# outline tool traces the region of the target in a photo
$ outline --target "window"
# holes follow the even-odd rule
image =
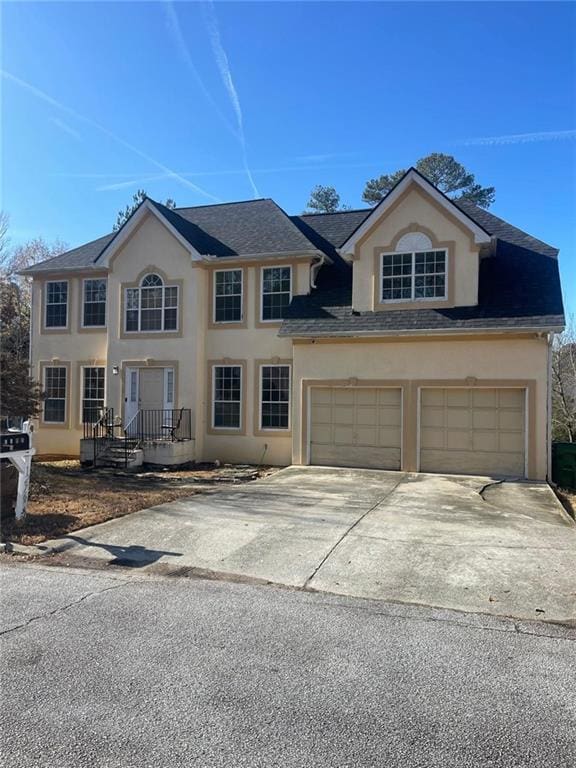
[[[178,286],[165,286],[161,277],[155,274],[148,274],[142,280],[138,288],[126,288],[125,328],[126,332],[143,332],[174,331],[178,329]]]
[[[44,405],[44,414],[43,421],[49,423],[66,423],[66,417],[67,377],[67,371],[66,367],[46,367],[44,370],[44,390],[45,394]]]
[[[105,371],[104,367],[83,367],[82,395],[82,423],[93,424],[101,417],[104,405]]]
[[[262,269],[262,295],[261,320],[266,321],[279,320],[283,318],[286,307],[289,305],[291,298],[291,266],[285,266],[283,267],[267,267]]]
[[[260,429],[289,429],[290,391],[290,365],[264,365],[260,367],[261,375],[261,404]]]
[[[166,394],[165,401],[168,406],[173,406],[174,402],[174,369],[170,368],[166,369],[166,377],[165,390]]]
[[[242,308],[243,288],[242,279],[243,275],[242,270],[219,270],[214,273],[214,323],[242,322],[243,318]]]
[[[105,278],[89,279],[84,280],[83,303],[83,327],[104,327],[106,320],[106,302],[107,282]]]
[[[242,366],[237,365],[213,366],[213,415],[212,424],[214,428],[240,429],[241,425]]]
[[[46,283],[46,301],[45,324],[45,328],[67,328],[68,282],[69,281],[51,281]]]
[[[446,264],[447,260],[446,251],[442,250],[405,253],[383,254],[381,258],[381,301],[408,301],[446,298]]]

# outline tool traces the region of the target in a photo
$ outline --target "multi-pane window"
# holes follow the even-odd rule
[[[68,304],[68,281],[48,281],[46,285],[45,328],[67,328]]]
[[[289,429],[290,390],[290,365],[262,365],[261,370],[261,406],[260,425],[261,429]]]
[[[286,307],[289,305],[291,298],[291,266],[285,266],[283,267],[267,267],[262,269],[262,291],[261,320],[263,321],[283,319]]]
[[[243,275],[242,270],[219,270],[214,273],[214,322],[218,323],[235,322],[241,322],[243,318],[242,315],[242,300],[243,292],[242,277]]]
[[[446,251],[442,250],[405,253],[383,254],[381,258],[381,301],[404,301],[432,299],[444,299],[446,295]]]
[[[43,418],[44,422],[53,423],[66,423],[67,376],[67,368],[54,366],[44,368],[44,393],[45,393]]]
[[[84,280],[83,303],[83,327],[101,327],[105,326],[106,316],[106,302],[107,282],[105,278],[99,278],[97,279],[88,279]]]
[[[138,288],[126,288],[125,328],[126,332],[175,331],[178,327],[178,286],[165,286],[161,277],[155,274],[145,275]]]
[[[94,423],[101,417],[104,406],[105,372],[104,367],[83,367],[82,395],[82,423]]]
[[[242,367],[237,365],[213,366],[213,415],[212,424],[214,428],[240,429],[241,425],[242,372]]]

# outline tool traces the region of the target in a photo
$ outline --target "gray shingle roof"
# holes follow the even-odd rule
[[[155,201],[149,200],[186,240],[201,254],[221,257],[264,254],[287,254],[317,250],[317,246],[309,240],[284,211],[271,199],[255,200],[172,210]],[[33,274],[61,269],[97,267],[98,257],[118,233],[114,232],[30,268],[25,274]]]
[[[493,214],[466,201],[456,202],[459,208],[497,239],[496,255],[482,260],[479,279],[479,302],[478,306],[446,309],[395,310],[391,312],[353,312],[351,305],[352,269],[338,254],[337,250],[374,209],[366,209],[326,214],[307,214],[289,217],[270,199],[171,210],[158,203],[151,201],[183,237],[201,253],[220,257],[319,250],[331,257],[334,264],[322,267],[317,279],[318,288],[309,295],[294,297],[280,332],[284,336],[311,336],[419,330],[450,330],[563,326],[564,320],[556,249],[509,224]],[[97,267],[99,257],[117,233],[111,233],[35,266],[25,272],[29,274]]]

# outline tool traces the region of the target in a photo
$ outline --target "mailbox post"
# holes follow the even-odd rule
[[[18,432],[5,432],[0,437],[0,458],[7,459],[15,466],[19,473],[18,480],[17,499],[15,511],[16,520],[22,519],[25,513],[29,490],[30,474],[32,458],[35,453],[35,449],[32,444],[33,425],[31,421],[26,421],[23,426],[23,430]]]

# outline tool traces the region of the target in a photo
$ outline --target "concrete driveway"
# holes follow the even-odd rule
[[[576,527],[560,507],[551,489],[543,484],[491,482],[489,478],[408,474],[368,470],[304,467],[290,467],[260,481],[150,508],[47,543],[53,549],[78,563],[78,558],[153,571],[231,576],[359,597],[408,602],[469,611],[561,621],[576,621]]]

